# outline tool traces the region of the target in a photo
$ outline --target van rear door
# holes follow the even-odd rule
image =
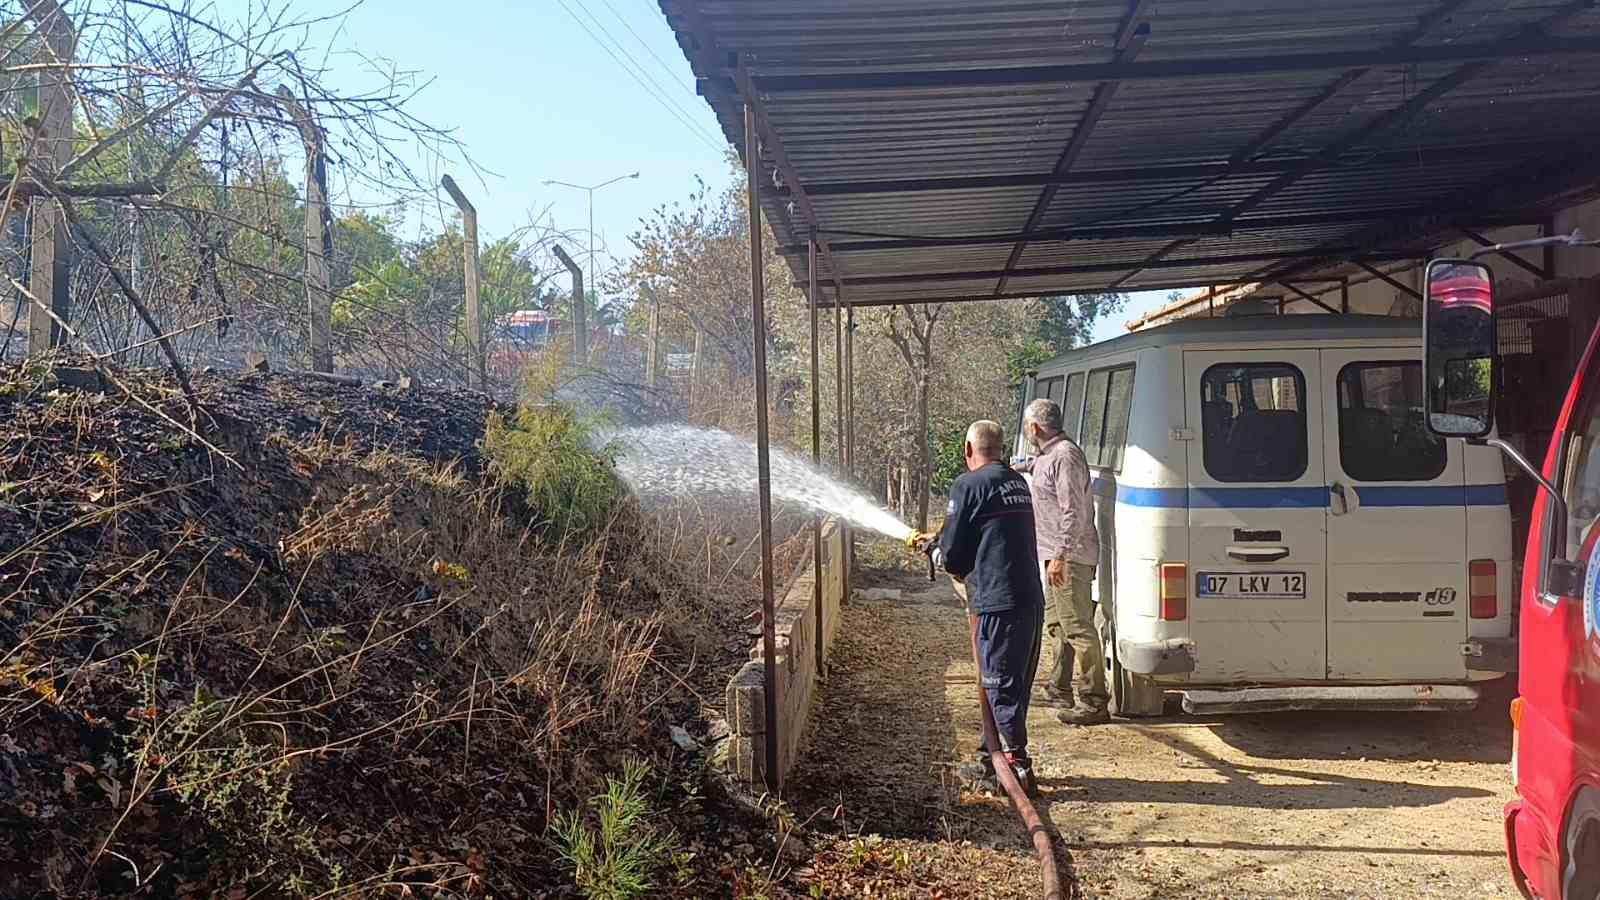
[[[1197,659],[1193,682],[1287,682],[1322,679],[1326,670],[1326,511],[1328,487],[1324,478],[1323,397],[1319,351],[1227,351],[1184,352],[1186,418],[1192,435],[1188,445],[1191,603],[1188,616]]]
[[[1463,680],[1467,675],[1460,647],[1467,635],[1469,608],[1465,463],[1461,445],[1431,435],[1424,424],[1422,372],[1418,350],[1321,350],[1325,406],[1332,411],[1325,432],[1325,455],[1330,497],[1328,512],[1328,677],[1336,679],[1381,680]]]

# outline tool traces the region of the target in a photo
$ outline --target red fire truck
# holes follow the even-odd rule
[[[1525,897],[1546,900],[1600,900],[1600,351],[1600,330],[1591,336],[1558,418],[1542,471],[1492,434],[1497,373],[1492,272],[1476,258],[1489,253],[1559,243],[1568,246],[1596,246],[1576,235],[1488,247],[1470,259],[1435,260],[1428,265],[1425,329],[1428,425],[1438,435],[1474,439],[1497,447],[1540,484],[1527,543],[1520,602],[1519,692],[1510,709],[1513,726],[1512,775],[1516,798],[1504,809],[1507,850],[1513,878]]]

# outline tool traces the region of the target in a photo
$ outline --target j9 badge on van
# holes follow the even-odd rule
[[[1198,598],[1275,599],[1304,599],[1306,595],[1306,576],[1304,572],[1254,572],[1232,573],[1202,572],[1196,575],[1196,594]]]

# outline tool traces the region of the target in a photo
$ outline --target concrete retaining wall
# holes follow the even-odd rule
[[[799,752],[819,679],[816,651],[818,637],[813,590],[813,560],[807,552],[785,593],[775,601],[777,692],[780,779],[790,770]],[[747,662],[729,682],[726,692],[726,712],[729,728],[727,765],[737,779],[759,790],[769,784],[765,776],[766,736],[764,677],[761,640],[757,637]],[[824,660],[830,651],[838,628],[845,589],[845,541],[839,524],[830,520],[823,529],[822,590]]]

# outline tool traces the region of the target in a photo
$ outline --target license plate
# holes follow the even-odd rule
[[[1306,574],[1302,572],[1257,572],[1225,573],[1201,572],[1196,575],[1196,595],[1201,598],[1302,599],[1306,598]]]

